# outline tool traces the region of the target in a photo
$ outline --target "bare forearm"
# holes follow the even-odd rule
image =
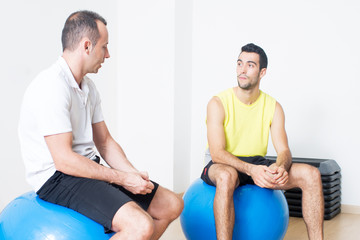
[[[93,136],[94,142],[101,156],[107,163],[111,168],[126,172],[139,172],[132,165],[128,160],[123,150],[119,144],[115,141],[109,132],[104,121],[94,124],[93,125]]]
[[[64,159],[57,159],[56,169],[66,174],[78,177],[89,178],[95,179],[107,182],[116,184],[122,186],[132,193],[137,194],[143,194],[150,193],[154,187],[152,183],[146,179],[144,177],[141,173],[137,172],[126,172],[111,168],[105,167],[93,161],[73,152],[68,154],[64,154]]]
[[[253,166],[252,164],[245,162],[241,160],[237,157],[225,150],[219,150],[212,153],[211,152],[212,161],[216,163],[219,163],[229,165],[233,167],[239,171],[249,175],[251,174],[251,170]]]
[[[109,165],[111,167],[118,170],[126,172],[137,172],[137,171],[127,158],[123,150],[119,144],[111,138],[109,138],[103,146],[97,148],[101,156]]]
[[[278,153],[276,164],[277,166],[282,167],[288,172],[291,167],[292,163],[292,159],[291,152],[288,150]]]
[[[58,157],[54,159],[56,169],[64,173],[72,176],[79,177],[95,179],[105,181],[110,183],[117,182],[120,186],[123,181],[125,176],[123,172],[103,166],[83,156],[71,151],[67,153],[62,154],[64,155]]]

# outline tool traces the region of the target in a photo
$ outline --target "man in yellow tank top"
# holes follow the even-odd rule
[[[320,171],[312,165],[293,163],[285,129],[285,119],[284,112],[280,104],[273,98],[263,92],[259,89],[260,81],[266,74],[267,64],[267,57],[263,49],[253,44],[244,45],[237,61],[237,78],[238,86],[225,90],[210,100],[207,107],[207,125],[208,149],[206,155],[209,160],[200,177],[207,183],[217,187],[214,203],[214,211],[217,236],[219,240],[231,240],[235,216],[233,200],[233,192],[237,186],[247,184],[255,184],[263,188],[278,189],[287,189],[298,187],[302,189],[302,200],[303,218],[306,223],[309,239],[323,240],[323,225],[324,203]],[[276,163],[272,164],[264,157],[267,152],[269,134],[270,132],[273,145],[277,153]]]

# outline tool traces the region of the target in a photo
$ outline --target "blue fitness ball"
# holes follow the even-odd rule
[[[19,240],[77,240],[81,239],[92,240],[107,240],[114,234],[105,234],[103,226],[79,213],[68,208],[64,207],[41,200],[34,192],[28,192],[18,197],[7,205],[0,215],[0,239]]]
[[[255,185],[244,185],[236,189],[234,193],[235,222],[233,232],[233,240],[279,240],[284,238],[287,230],[289,219],[289,212],[286,198],[281,190],[274,190],[261,188]],[[213,210],[213,205],[216,188],[207,184],[200,179],[196,179],[187,190],[184,195],[184,209],[180,217],[181,224],[184,234],[188,240],[198,240],[202,239],[211,240],[216,240],[216,235],[215,222]]]

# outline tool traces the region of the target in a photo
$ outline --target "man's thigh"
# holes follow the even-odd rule
[[[274,189],[288,190],[289,189],[301,186],[304,182],[305,181],[311,180],[311,174],[308,173],[312,172],[315,168],[316,169],[315,167],[308,164],[300,163],[293,163],[288,173],[289,177],[288,181],[285,185],[276,187]]]
[[[226,172],[230,175],[227,176],[232,176],[235,182],[235,187],[239,186],[239,185],[248,181],[249,179],[247,175],[244,176],[240,173],[234,168],[228,165],[215,163],[216,164],[211,165],[211,166],[208,170],[208,177],[210,180],[212,184],[212,185],[217,186],[217,182],[220,177]]]
[[[119,231],[125,230],[129,231],[129,230],[134,228],[134,226],[137,227],[143,227],[144,220],[149,219],[147,220],[152,221],[152,219],[150,215],[135,202],[134,201],[130,201],[122,205],[117,211],[114,216],[112,220],[112,223],[111,230],[115,232],[121,232]]]
[[[156,219],[160,219],[167,218],[174,214],[177,210],[178,209],[182,209],[182,203],[183,205],[181,198],[178,196],[173,192],[161,186],[159,186],[155,194],[154,198],[153,198],[147,211],[150,215],[152,217]]]
[[[238,171],[237,169],[228,165],[215,163],[211,161],[204,167],[201,177],[204,181],[205,182],[210,185],[216,186],[216,180],[222,173],[222,172],[226,171],[231,174],[235,177],[237,172],[238,181],[236,185],[255,184],[252,178],[246,174]],[[271,164],[269,160],[261,156],[255,156],[251,157],[238,157],[240,160],[251,164],[258,165],[263,165],[270,166]]]

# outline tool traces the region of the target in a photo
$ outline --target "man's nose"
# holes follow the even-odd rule
[[[240,73],[246,73],[247,71],[247,67],[245,66],[240,66],[239,69]]]

